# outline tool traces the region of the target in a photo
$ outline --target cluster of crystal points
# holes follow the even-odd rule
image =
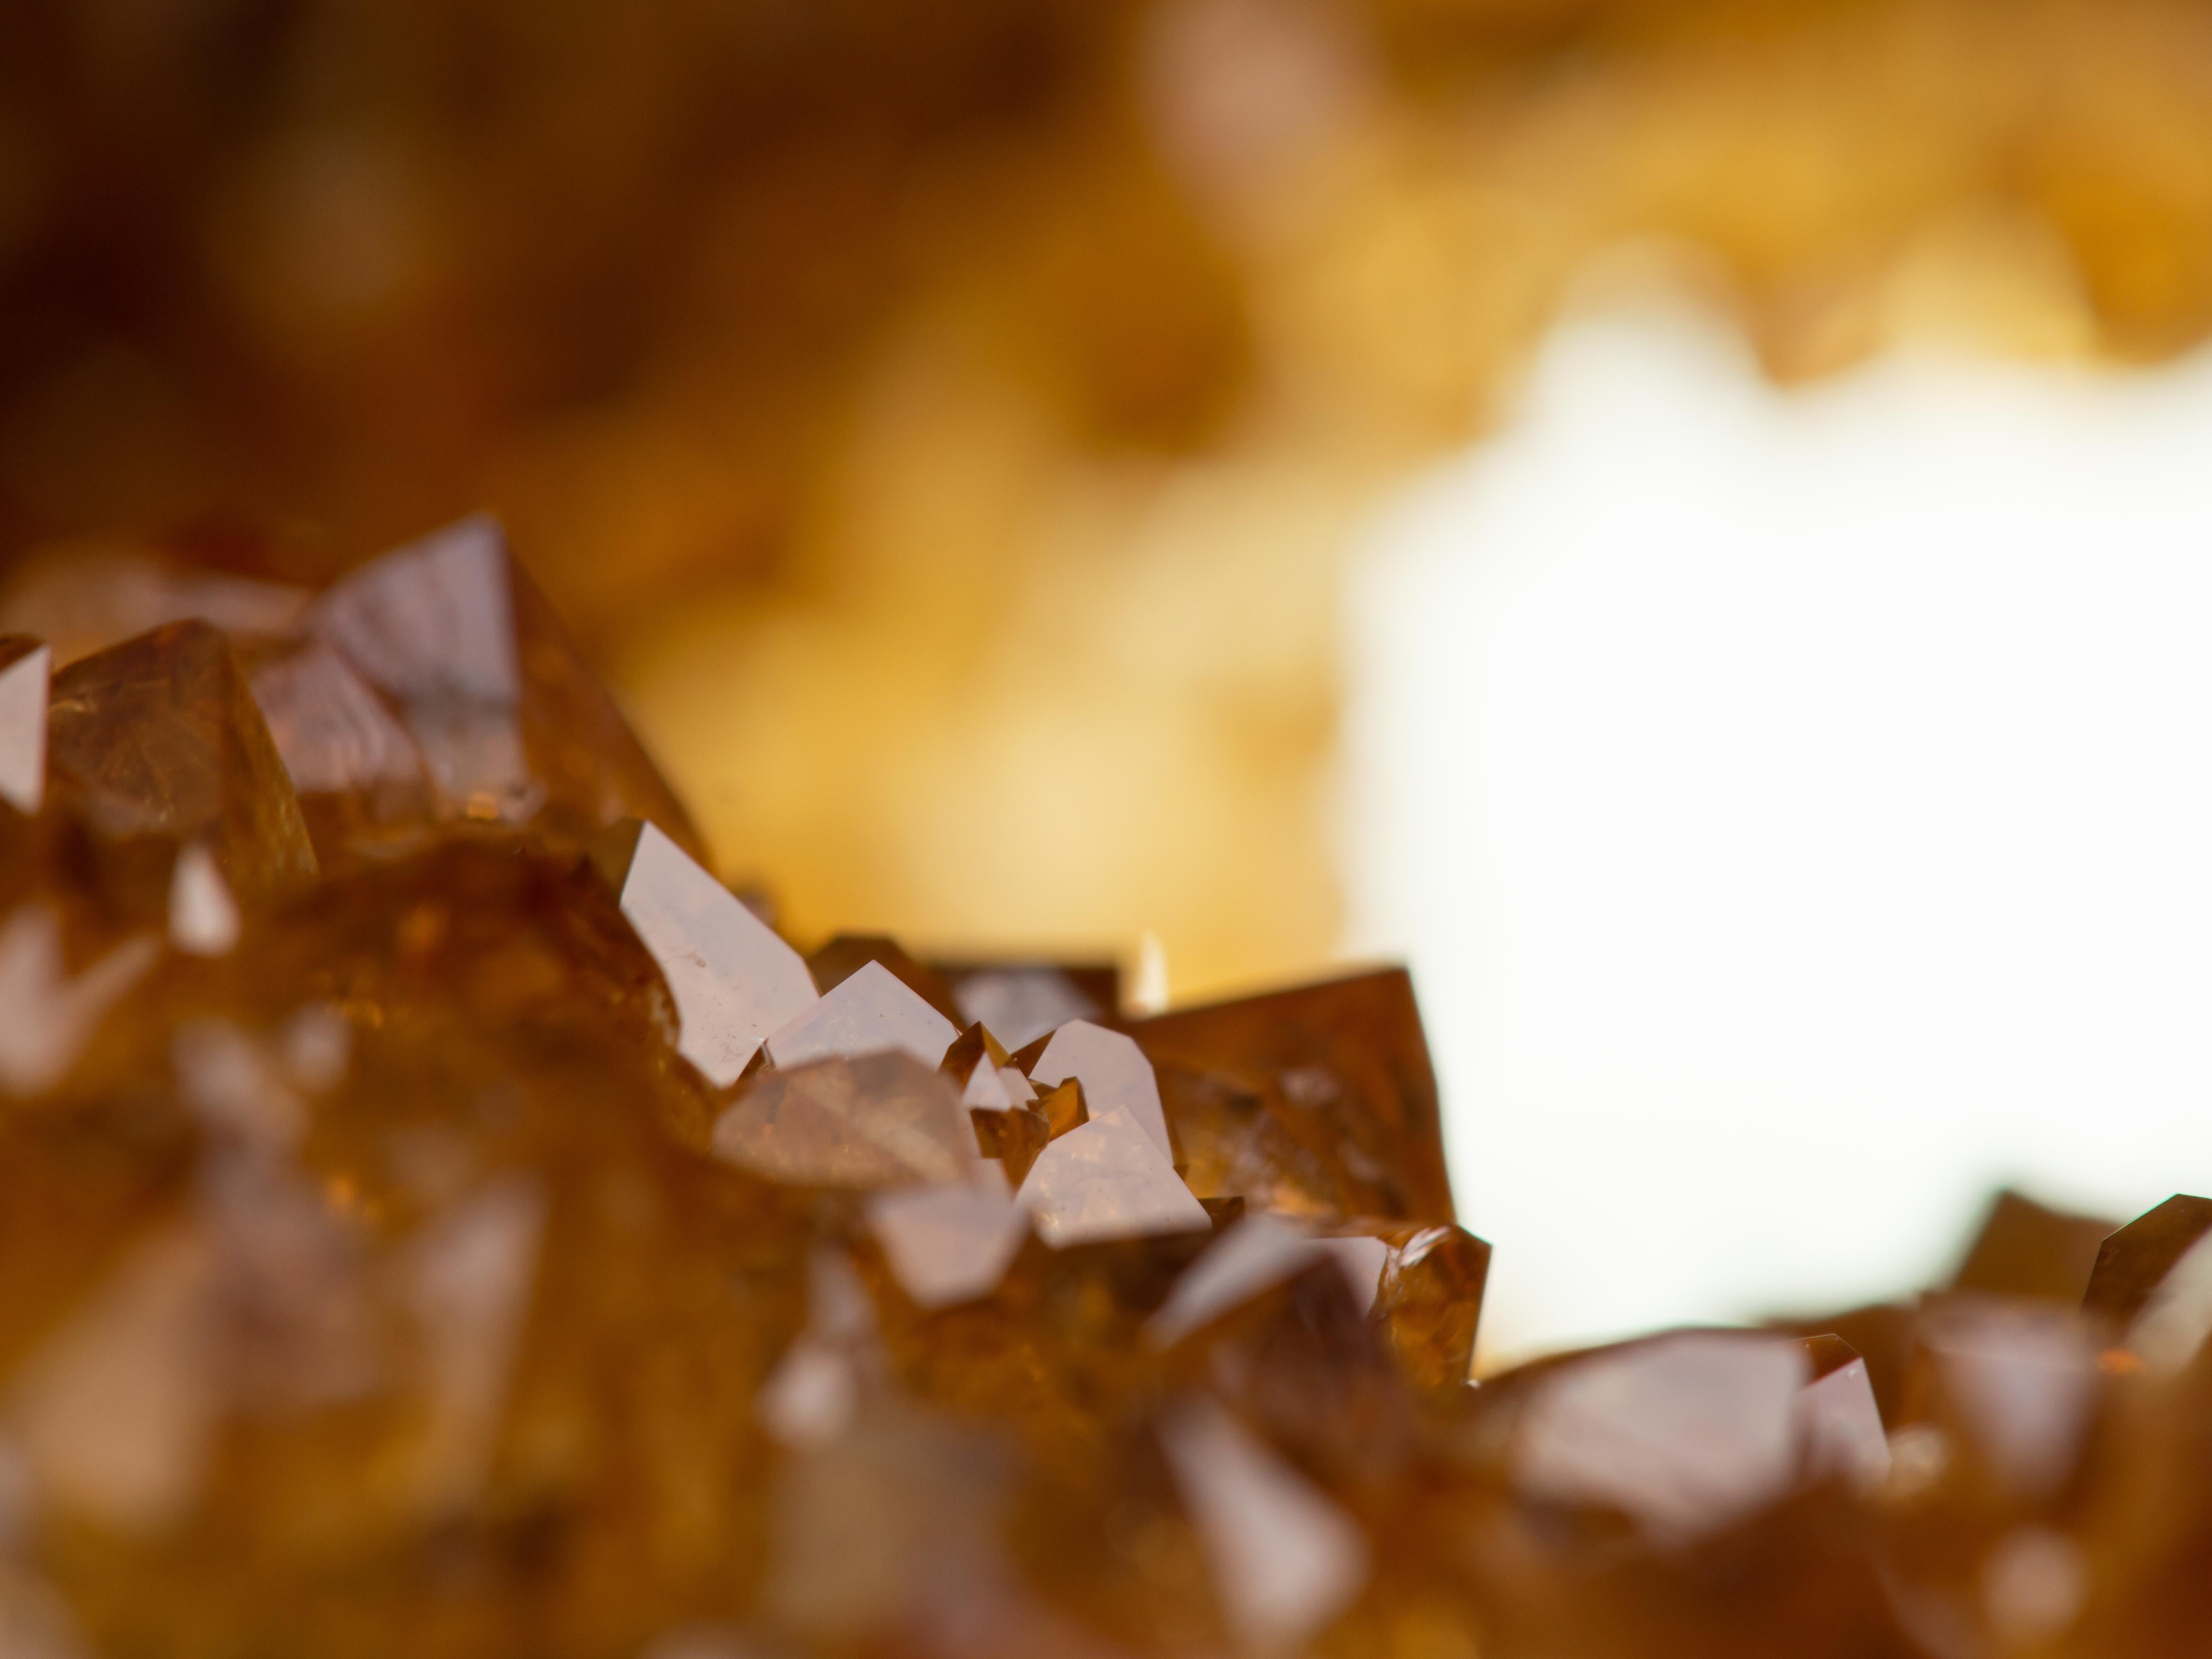
[[[1680,1331],[1469,1381],[1488,1249],[1455,1222],[1429,1066],[1407,978],[1395,970],[1136,1021],[1117,1018],[1111,973],[1078,966],[918,963],[886,939],[843,936],[805,957],[708,872],[684,812],[486,522],[473,520],[368,564],[323,594],[179,579],[189,615],[63,664],[33,638],[0,643],[0,1656],[1134,1656],[2092,1655],[2202,1652],[2212,1595],[2212,1201],[2179,1197],[2123,1231],[2002,1200],[1952,1285],[1905,1304],[1756,1331]]]

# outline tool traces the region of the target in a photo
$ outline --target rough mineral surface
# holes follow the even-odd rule
[[[226,587],[176,583],[179,615],[69,661],[21,637],[0,646],[0,1655],[731,1659],[812,1656],[2194,1656],[2212,1628],[2212,1203],[2180,1196],[2124,1230],[2004,1196],[1948,1284],[1917,1299],[1753,1330],[1673,1332],[1471,1381],[1488,1249],[1455,1218],[1412,984],[1395,970],[1136,1021],[1118,1017],[1111,974],[1036,963],[932,964],[865,934],[799,950],[714,878],[672,798],[487,522],[472,520],[366,566],[328,592],[240,609]]]

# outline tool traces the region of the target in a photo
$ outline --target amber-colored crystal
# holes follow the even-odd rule
[[[1058,1139],[1091,1121],[1091,1115],[1079,1079],[1071,1078],[1038,1096],[1033,1108],[1045,1121],[1050,1136]]]
[[[1164,1104],[1193,1189],[1201,1195],[1241,1194],[1260,1207],[1318,1216],[1370,1216],[1439,1224],[1454,1219],[1443,1163],[1436,1086],[1408,975],[1391,969],[1237,1002],[1171,1012],[1127,1027],[1154,1064]]]
[[[716,1155],[770,1178],[801,1186],[870,1188],[967,1180],[978,1154],[971,1123],[945,1078],[902,1050],[890,1049],[851,1058],[832,1057],[762,1073],[717,1120],[712,1140]]]
[[[964,1015],[943,975],[914,959],[895,940],[880,934],[839,934],[809,955],[806,962],[817,989],[826,994],[869,963],[877,963],[957,1028],[974,1026],[980,1017]],[[1000,1049],[999,1062],[1004,1064],[1005,1054]]]
[[[629,819],[603,834],[593,844],[592,860],[609,886],[635,937],[657,964],[674,1005],[678,1049],[709,1082],[723,1087],[735,1082],[769,1036],[816,1005],[813,983],[798,954],[653,823]]]
[[[2212,1199],[2178,1194],[2102,1240],[2083,1299],[2084,1310],[2124,1327],[2136,1317],[2172,1270],[2212,1228]]]
[[[2115,1230],[2112,1221],[2051,1209],[2008,1189],[1997,1194],[1949,1287],[1954,1291],[2043,1298],[2071,1305],[2080,1303],[2103,1242]]]
[[[175,623],[71,664],[53,677],[48,737],[49,767],[61,802],[97,836],[156,866],[165,885],[177,850],[193,843],[205,845],[233,892],[251,902],[297,890],[313,878],[318,866],[291,783],[223,635],[202,622]]]
[[[33,1655],[816,1659],[902,1656],[1741,1656],[2194,1655],[2212,1609],[2202,1565],[2212,1535],[2212,1204],[2179,1197],[2118,1231],[2004,1194],[1942,1290],[1767,1330],[1677,1330],[1471,1378],[1490,1247],[1456,1220],[1410,981],[1392,971],[1130,1023],[1049,965],[926,967],[871,935],[801,953],[619,787],[596,798],[575,781],[631,776],[629,741],[555,767],[533,746],[531,674],[466,657],[523,588],[477,530],[403,554],[252,637],[179,621],[81,658],[47,679],[38,647],[0,646],[0,785],[43,743],[46,799],[0,806],[8,876],[0,921],[0,1636]],[[454,792],[520,756],[479,818]],[[334,855],[317,862],[293,786],[310,795]]]
[[[982,1157],[1000,1163],[1010,1184],[1018,1188],[1054,1135],[1048,1122],[1037,1112],[1025,1107],[996,1108],[970,1107],[969,1115]]]
[[[392,705],[420,756],[440,815],[526,826],[576,846],[624,817],[650,819],[696,857],[701,850],[695,830],[606,693],[586,671],[548,605],[508,553],[500,526],[481,515],[448,527],[360,568],[319,599],[303,626]]]
[[[767,1038],[766,1046],[774,1065],[787,1068],[836,1057],[857,1057],[894,1049],[910,1054],[933,1070],[939,1067],[958,1033],[956,1026],[880,964],[870,961],[833,987]]]

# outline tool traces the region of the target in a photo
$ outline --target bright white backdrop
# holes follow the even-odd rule
[[[2212,1190],[2212,357],[2124,376],[1911,355],[1794,394],[1767,387],[1724,327],[1675,313],[1584,317],[1554,335],[1510,428],[1420,483],[1371,532],[1352,574],[1342,847],[1352,953],[1411,957],[1446,1094],[1450,1158],[1463,1220],[1496,1243],[1486,1346],[1493,1357],[1671,1322],[1835,1305],[1914,1286],[1943,1272],[1990,1187],[2008,1179],[2052,1201],[2128,1216],[2178,1189]]]

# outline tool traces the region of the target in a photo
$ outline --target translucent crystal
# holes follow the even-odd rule
[[[1261,1291],[1285,1279],[1316,1261],[1333,1260],[1340,1267],[1362,1314],[1371,1307],[1389,1251],[1389,1245],[1373,1237],[1318,1238],[1292,1222],[1265,1215],[1249,1215],[1224,1232],[1179,1279],[1169,1300],[1146,1325],[1147,1338],[1158,1346],[1168,1346]]]
[[[1923,1318],[1923,1337],[1959,1407],[1964,1426],[2004,1485],[2026,1498],[2041,1497],[2056,1489],[2072,1470],[2097,1393],[2096,1350],[2083,1323],[2070,1312],[2023,1300],[1965,1297],[1938,1306]]]
[[[323,594],[307,615],[304,625],[394,707],[425,767],[441,815],[521,825],[580,845],[625,817],[648,819],[696,856],[701,850],[696,831],[609,696],[584,668],[550,608],[510,556],[497,523],[482,515],[453,525],[366,564]]]
[[[734,1084],[768,1036],[815,1004],[815,993],[802,957],[653,823],[632,821],[595,848],[594,855],[617,893],[623,914],[659,968],[677,1006],[678,1052],[718,1088]]]
[[[203,623],[177,623],[70,665],[54,676],[49,732],[51,770],[58,789],[98,836],[117,842],[153,838],[179,845],[197,841],[207,845],[233,894],[252,902],[295,889],[313,878],[318,866],[289,779],[222,635]]]
[[[1803,1477],[1810,1480],[1837,1479],[1861,1492],[1877,1490],[1891,1472],[1892,1455],[1864,1360],[1833,1338],[1808,1345],[1813,1376],[1798,1393],[1797,1403]]]
[[[1054,1139],[1038,1157],[1018,1193],[1018,1201],[1030,1212],[1040,1237],[1054,1249],[1105,1240],[1209,1229],[1206,1214],[1151,1137],[1123,1111],[1116,1109]]]
[[[1101,1010],[1069,977],[1049,967],[982,970],[971,973],[957,981],[954,993],[963,1021],[989,1026],[1011,1048],[1020,1049],[1073,1020],[1091,1018]]]
[[[1389,1247],[1375,1307],[1403,1375],[1419,1388],[1455,1391],[1471,1377],[1491,1255],[1490,1244],[1457,1226],[1375,1225],[1376,1237]]]
[[[1224,1614],[1234,1634],[1251,1651],[1270,1653],[1298,1649],[1352,1601],[1364,1584],[1370,1565],[1367,1542],[1356,1523],[1219,1407],[1200,1399],[1186,1402],[1163,1419],[1160,1435],[1180,1489],[1199,1529]]]
[[[860,1188],[967,1181],[979,1161],[972,1126],[948,1079],[903,1051],[894,1050],[761,1073],[716,1121],[712,1142],[715,1155],[774,1180],[793,1184]]]
[[[2159,1279],[2127,1329],[2126,1342],[2145,1369],[2155,1376],[2169,1377],[2188,1367],[2212,1336],[2212,1247],[2205,1242],[2209,1234],[2199,1236]]]
[[[978,1058],[969,1072],[962,1095],[962,1103],[972,1109],[1006,1111],[1035,1096],[1031,1090],[1024,1099],[1018,1100],[999,1067],[994,1066],[988,1055]],[[1022,1075],[1012,1066],[1004,1069],[1018,1077]]]
[[[173,946],[186,954],[210,957],[226,956],[238,942],[240,923],[238,908],[211,854],[204,844],[194,841],[179,850],[173,872],[168,902],[168,933]]]
[[[412,738],[360,676],[337,652],[311,639],[262,661],[253,671],[250,685],[301,802],[321,856],[334,857],[380,826],[419,823],[434,816],[429,781]]]
[[[890,974],[957,1027],[972,1026],[975,1022],[961,1018],[957,1004],[940,974],[908,955],[895,940],[885,935],[846,933],[835,936],[808,956],[807,965],[818,991],[826,994],[872,963]]]
[[[1796,1342],[1727,1333],[1684,1333],[1582,1357],[1540,1379],[1518,1425],[1514,1447],[1515,1480],[1530,1495],[1567,1504],[1603,1504],[1625,1512],[1661,1539],[1689,1540],[1728,1526],[1788,1490],[1800,1467],[1798,1392],[1807,1377],[1808,1358]]]
[[[123,1534],[147,1533],[172,1527],[182,1519],[198,1494],[219,1406],[212,1297],[214,1265],[207,1245],[188,1229],[158,1233],[134,1251],[96,1297],[33,1356],[18,1390],[17,1432],[42,1492],[69,1511]]]
[[[106,1011],[153,964],[159,953],[155,939],[143,935],[125,941],[74,979],[64,972],[59,919],[49,906],[33,902],[17,909],[0,925],[0,1089],[17,1096],[37,1095],[54,1086],[67,1074]]]
[[[1056,1139],[1091,1121],[1091,1115],[1079,1080],[1071,1078],[1039,1097],[1034,1103],[1036,1112],[1045,1121],[1050,1135]]]
[[[953,1024],[878,962],[865,964],[770,1035],[765,1042],[773,1064],[787,1068],[835,1057],[851,1057],[900,1049],[934,1068],[959,1033]]]
[[[1455,1221],[1444,1163],[1436,1086],[1410,979],[1402,969],[1389,969],[1261,997],[1176,1011],[1135,1024],[1130,1030],[1152,1061],[1188,1179],[1200,1197],[1241,1196],[1258,1208],[1285,1213],[1444,1224]]]
[[[955,1305],[990,1293],[1028,1232],[1029,1217],[1005,1189],[987,1184],[912,1187],[874,1194],[867,1203],[867,1218],[902,1288],[916,1304],[927,1309]]]
[[[983,1158],[997,1162],[1011,1186],[1018,1187],[1053,1137],[1049,1123],[1037,1112],[1019,1106],[1009,1109],[969,1108],[969,1115]]]
[[[2134,1321],[2172,1270],[2212,1228],[2212,1199],[2177,1194],[2106,1237],[2100,1245],[2083,1301],[2084,1310],[2123,1327]]]
[[[2115,1229],[2110,1220],[2052,1209],[2008,1189],[1997,1193],[1948,1287],[1955,1292],[2044,1299],[2072,1307],[2080,1304],[2103,1242]]]
[[[52,654],[47,648],[27,639],[0,637],[0,799],[26,815],[36,815],[43,803],[46,784],[47,714]]]
[[[1033,1083],[1051,1087],[1073,1078],[1082,1083],[1085,1101],[1094,1121],[1119,1110],[1151,1139],[1162,1155],[1172,1161],[1174,1155],[1153,1068],[1137,1043],[1129,1037],[1081,1019],[1058,1027],[1028,1073]]]

